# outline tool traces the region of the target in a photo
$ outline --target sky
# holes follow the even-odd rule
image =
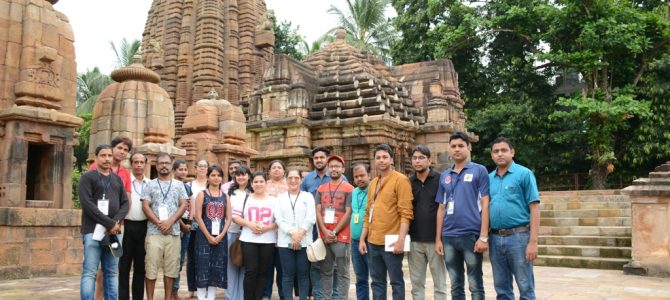
[[[109,74],[114,68],[116,58],[109,42],[113,41],[117,46],[124,37],[130,41],[134,39],[141,39],[149,9],[151,5],[151,0],[87,0],[83,1],[75,0],[62,0],[55,4],[54,8],[67,16],[74,32],[77,68],[78,72],[84,72],[97,66],[105,73]],[[317,39],[337,24],[337,19],[326,12],[332,3],[344,10],[345,0],[328,1],[318,0],[266,0],[267,7],[274,10],[278,21],[286,20],[291,21],[293,26],[299,26],[299,32],[310,43]]]

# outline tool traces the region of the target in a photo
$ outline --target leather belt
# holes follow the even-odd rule
[[[502,236],[508,236],[513,234],[516,233],[528,232],[530,230],[528,225],[523,225],[525,226],[521,226],[509,229],[491,229],[490,232],[497,235]]]

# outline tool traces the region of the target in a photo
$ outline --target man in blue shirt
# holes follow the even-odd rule
[[[490,184],[490,223],[491,227],[490,244],[490,259],[493,271],[494,285],[497,295],[497,299],[514,299],[512,276],[515,279],[520,293],[520,299],[535,299],[533,267],[532,262],[537,257],[538,249],[538,235],[540,219],[539,205],[540,201],[539,194],[535,178],[531,170],[513,162],[515,152],[511,142],[503,137],[499,137],[493,141],[491,149],[491,156],[498,168],[489,174]]]
[[[470,292],[472,300],[485,300],[482,268],[483,254],[488,248],[489,214],[489,183],[487,169],[483,166],[470,161],[471,143],[466,133],[456,132],[449,139],[449,152],[455,164],[440,175],[440,183],[435,200],[439,205],[436,219],[437,227],[442,229],[436,233],[435,242],[435,250],[438,254],[443,255],[451,283],[451,294],[453,300],[465,300],[464,283],[464,264],[466,265]]]

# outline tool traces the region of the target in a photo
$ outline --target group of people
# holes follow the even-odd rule
[[[418,145],[411,152],[411,162],[414,174],[409,178],[394,169],[394,150],[386,144],[377,145],[373,153],[376,177],[372,178],[367,164],[356,163],[351,166],[352,185],[345,175],[346,160],[323,146],[310,151],[314,171],[306,172],[288,167],[280,160],[273,160],[267,167],[268,172],[253,172],[241,161],[229,161],[227,183],[222,168],[203,159],[195,161],[196,179],[187,183],[188,166],[184,160],[173,160],[168,154],[160,153],[156,162],[157,178],[150,180],[144,177],[147,158],[139,152],[130,156],[132,175],[119,164],[133,147],[127,138],[115,138],[110,145],[100,145],[95,150],[95,164],[80,179],[79,194],[82,205],[82,232],[84,244],[84,262],[81,283],[81,299],[94,299],[94,291],[104,292],[104,299],[143,298],[145,286],[148,299],[153,299],[155,283],[159,270],[163,270],[166,299],[176,299],[181,269],[185,260],[189,298],[214,299],[217,288],[225,289],[226,299],[262,299],[271,297],[276,271],[276,284],[280,299],[349,299],[350,265],[354,270],[356,299],[387,299],[387,277],[392,287],[392,299],[405,299],[402,263],[407,252],[412,299],[424,299],[427,268],[432,272],[434,299],[447,299],[447,273],[452,299],[464,299],[466,274],[472,299],[484,299],[482,263],[484,251],[489,251],[497,299],[514,299],[513,280],[517,285],[521,299],[535,299],[532,263],[537,256],[539,223],[539,195],[533,172],[514,162],[514,147],[508,139],[498,138],[491,143],[491,157],[497,168],[489,173],[484,166],[470,161],[471,145],[468,134],[457,132],[449,137],[449,152],[454,164],[441,174],[431,168],[432,156],[428,146]],[[318,239],[325,244],[325,258],[311,263],[306,249]],[[239,267],[231,261],[231,246],[240,239],[243,264]],[[118,238],[121,244],[122,254],[112,248]],[[102,286],[95,287],[96,277],[102,278]],[[133,270],[132,289],[129,281],[131,266]],[[102,274],[96,275],[101,264]],[[105,232],[102,240],[98,231]]]

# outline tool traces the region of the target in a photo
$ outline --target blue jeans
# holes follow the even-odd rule
[[[356,278],[355,287],[356,285],[356,300],[369,300],[370,293],[369,286],[368,256],[369,255],[362,255],[359,251],[359,240],[351,239],[351,251],[352,263]]]
[[[497,294],[497,299],[507,299],[514,300],[514,295],[512,281],[514,277],[520,292],[520,299],[525,300],[535,300],[533,266],[532,262],[526,262],[525,254],[529,238],[529,232],[523,232],[514,234],[507,236],[502,236],[495,234],[491,234],[489,239],[490,249],[490,259],[493,271],[494,286]]]
[[[393,300],[401,300],[405,299],[405,286],[403,277],[402,264],[404,254],[394,254],[391,252],[385,252],[384,246],[375,245],[368,243],[368,263],[371,279],[372,277],[372,287],[373,299],[378,300],[383,300],[387,299],[387,288],[386,284],[387,272],[391,282]]]
[[[225,292],[226,298],[224,299],[244,299],[243,294],[244,268],[233,265],[231,259],[231,255],[228,255],[227,272],[227,288]],[[228,244],[228,249],[229,253],[233,242],[240,234],[239,232],[227,232]]]
[[[306,252],[306,248],[302,248],[297,251],[287,248],[279,248],[279,257],[282,262],[282,277],[283,297],[286,299],[293,299],[292,293],[294,286],[294,279],[297,275],[298,281],[298,287],[300,298],[302,300],[307,299],[309,290],[309,281],[310,263],[307,258]]]
[[[80,296],[82,300],[93,300],[94,296],[96,276],[100,264],[103,272],[103,287],[104,299],[118,299],[118,268],[119,258],[113,256],[109,250],[101,247],[99,242],[92,239],[92,233],[83,235],[84,257],[80,286]]]
[[[181,240],[180,261],[179,274],[174,281],[173,286],[173,291],[177,291],[179,289],[180,283],[180,277],[185,258],[187,253],[187,249],[188,249],[191,232],[190,231],[186,233],[182,233]]]
[[[471,293],[472,300],[484,300],[485,298],[482,267],[483,257],[482,253],[474,253],[474,247],[479,235],[472,234],[458,237],[442,237],[442,241],[444,250],[444,257],[451,284],[451,295],[453,300],[465,300],[464,283],[464,265],[467,265],[467,272],[469,288]]]
[[[274,267],[270,267],[265,274],[266,278],[263,296],[266,297],[271,298],[272,294],[272,288],[275,280],[275,268],[277,272],[276,277],[277,288],[280,299],[283,300],[285,299],[282,286],[281,285],[283,281],[282,276],[282,265],[280,259],[278,249],[276,246],[273,252],[274,263]]]

